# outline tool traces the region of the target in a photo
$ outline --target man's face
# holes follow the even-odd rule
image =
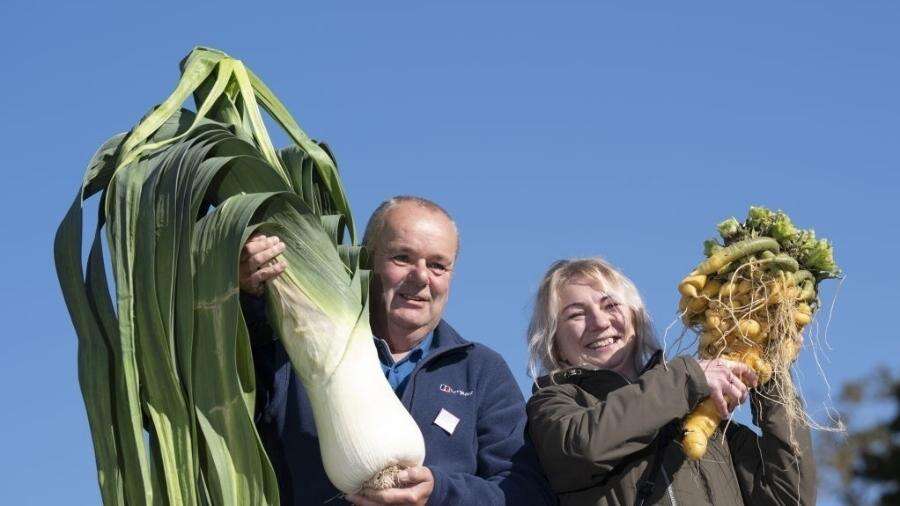
[[[373,257],[373,271],[376,278],[375,311],[382,311],[376,316],[378,337],[388,340],[413,334],[418,338],[422,338],[436,326],[442,315],[448,298],[457,247],[457,234],[453,223],[443,214],[410,202],[403,202],[388,210],[385,219],[385,225],[379,237],[375,238],[375,249]]]

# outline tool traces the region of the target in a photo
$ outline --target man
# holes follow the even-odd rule
[[[388,504],[553,504],[555,500],[541,472],[533,448],[524,439],[525,414],[523,398],[505,361],[495,352],[480,344],[465,341],[441,318],[448,298],[459,246],[457,227],[444,209],[424,198],[401,196],[382,203],[370,219],[363,241],[372,257],[372,275],[370,313],[376,348],[388,381],[422,430],[426,446],[425,465],[400,472],[401,487],[346,497],[350,503],[365,506]],[[340,495],[326,477],[322,464],[309,400],[284,351],[259,313],[260,300],[244,295],[245,311],[253,339],[260,403],[257,425],[278,476],[283,504],[321,504]],[[281,273],[286,266],[275,258],[285,249],[278,239],[257,236],[245,245],[240,272],[242,291],[260,295],[263,282]]]

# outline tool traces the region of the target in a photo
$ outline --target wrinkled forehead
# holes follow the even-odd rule
[[[398,243],[414,243],[420,246],[439,249],[448,256],[454,257],[458,248],[458,236],[455,223],[442,213],[413,203],[404,202],[387,211],[383,228],[375,241],[382,246]]]

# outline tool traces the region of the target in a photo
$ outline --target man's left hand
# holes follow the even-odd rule
[[[377,506],[388,505],[421,506],[425,505],[434,488],[434,478],[432,472],[426,467],[422,466],[401,470],[398,474],[399,487],[380,490],[365,490],[358,494],[347,496],[346,500],[357,506]]]

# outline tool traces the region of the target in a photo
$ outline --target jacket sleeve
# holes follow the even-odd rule
[[[803,424],[797,424],[794,428],[794,436],[798,445],[799,455],[794,455],[790,441],[791,436],[784,405],[774,402],[764,390],[761,394],[753,393],[751,397],[751,408],[754,422],[762,431],[761,437],[746,426],[736,425],[729,428],[727,437],[737,478],[746,504],[794,504],[811,505],[816,503],[816,470],[813,456],[809,429]]]
[[[275,372],[280,365],[278,358],[278,348],[280,344],[275,338],[275,334],[268,321],[266,313],[265,301],[264,297],[257,297],[241,292],[240,299],[242,314],[248,329],[256,381],[256,397],[254,419],[258,422],[263,413],[267,412],[273,396],[273,385]]]
[[[553,505],[557,502],[542,472],[533,448],[525,433],[526,418],[523,397],[508,366],[499,355],[494,354],[494,359],[482,372],[484,380],[479,382],[477,394],[482,398],[478,408],[476,425],[477,463],[477,475],[447,471],[438,464],[428,466],[434,477],[434,488],[427,504],[434,505]]]
[[[239,298],[243,316],[248,329],[251,345],[254,348],[267,344],[275,339],[275,335],[273,330],[269,324],[267,316],[265,298],[252,295],[241,292]]]
[[[564,492],[583,486],[584,478],[605,474],[623,459],[651,444],[662,427],[684,416],[710,393],[702,369],[694,359],[687,357],[677,357],[664,366],[658,366],[642,374],[638,381],[612,391],[601,401],[570,384],[555,385],[540,389],[530,400],[527,407],[531,435],[541,461],[556,492]]]

